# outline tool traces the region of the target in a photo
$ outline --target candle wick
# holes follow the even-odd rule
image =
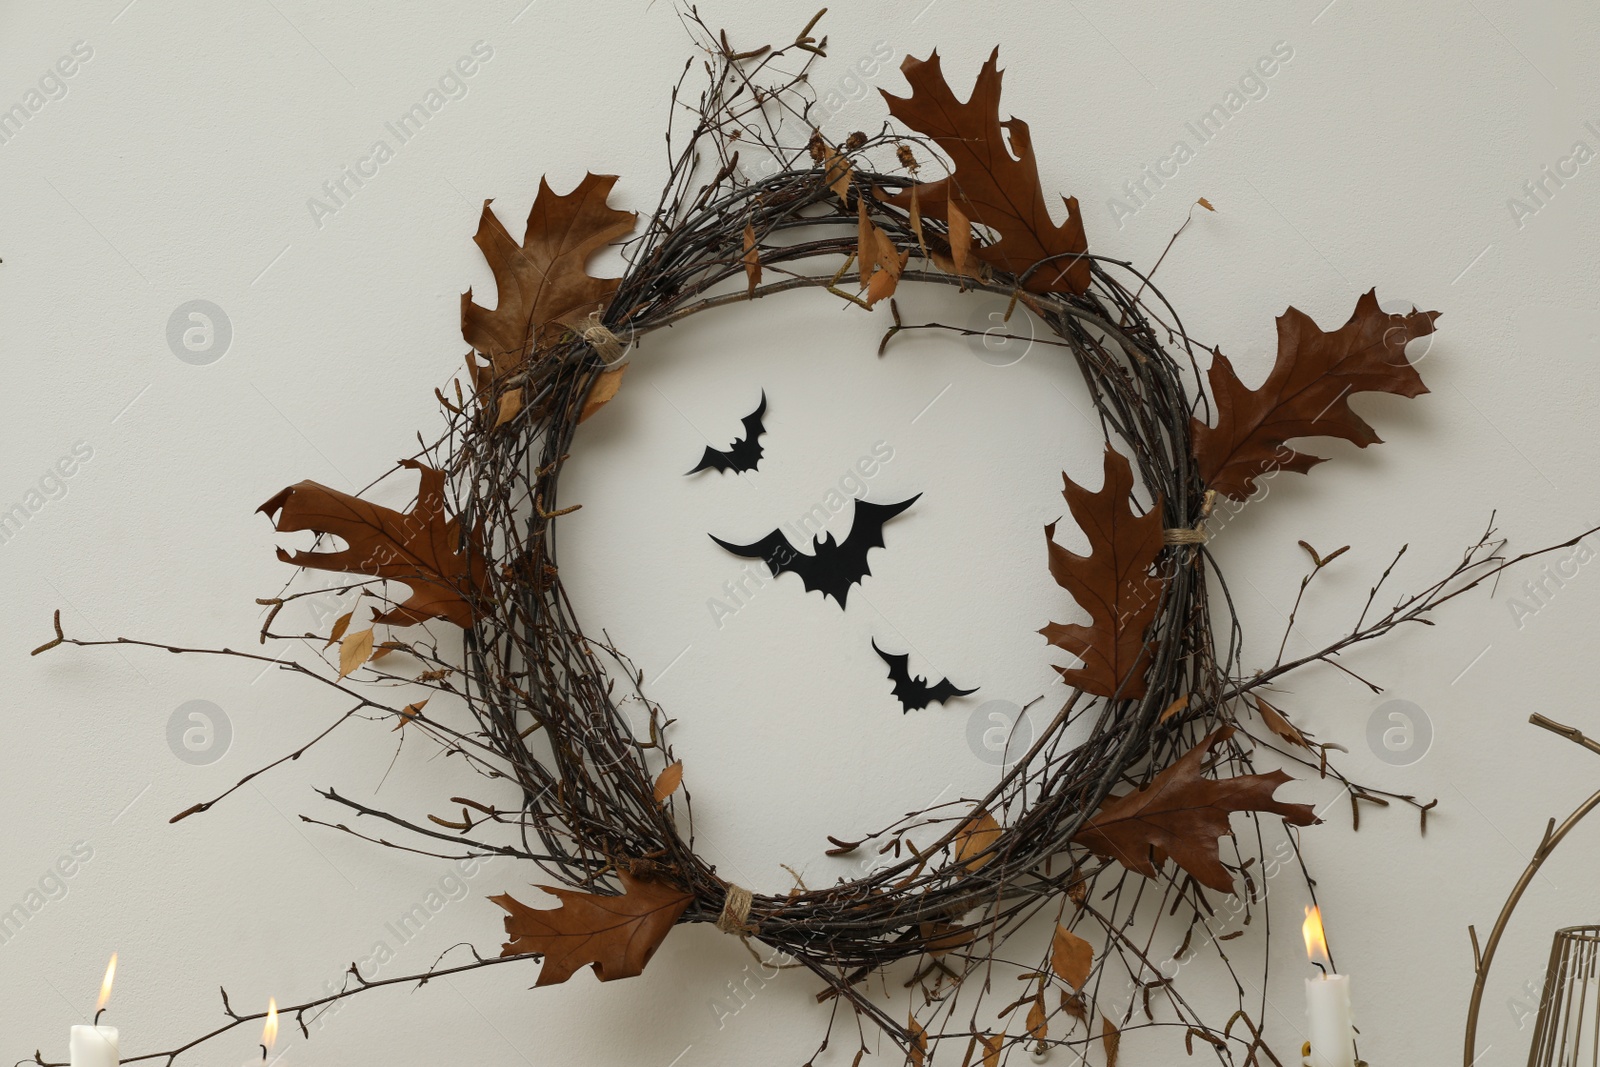
[[[1326,978],[1328,974],[1326,967],[1319,961],[1312,960],[1313,965],[1318,968],[1318,970],[1322,972],[1323,977]]]
[[[260,1046],[262,1050],[262,1061],[266,1062],[268,1055],[268,1048],[265,1044],[261,1044]]]
[[[106,1009],[104,1008],[98,1009],[93,1018],[93,1025],[99,1025],[99,1019]]]

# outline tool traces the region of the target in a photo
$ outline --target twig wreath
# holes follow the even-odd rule
[[[450,860],[508,856],[539,868],[560,906],[536,909],[514,894],[498,896],[507,937],[502,953],[376,981],[351,964],[343,990],[280,1009],[302,1029],[332,1002],[376,988],[519,961],[539,964],[537,985],[563,982],[587,964],[603,982],[638,975],[676,924],[707,923],[770,951],[763,966],[801,968],[817,977],[832,1017],[813,1062],[829,1045],[838,1019],[855,1019],[854,1063],[877,1029],[918,1066],[938,1055],[991,1066],[1015,1053],[1094,1045],[1110,1065],[1128,1029],[1166,1027],[1229,1064],[1285,1063],[1266,1038],[1266,947],[1250,993],[1220,942],[1267,905],[1265,880],[1281,867],[1309,879],[1292,829],[1269,848],[1272,827],[1315,823],[1312,807],[1273,799],[1287,773],[1255,773],[1252,754],[1262,747],[1346,786],[1353,806],[1406,802],[1425,815],[1434,803],[1356,785],[1329,763],[1328,750],[1262,696],[1287,672],[1318,662],[1357,676],[1339,656],[1435,609],[1511,565],[1491,528],[1441,580],[1383,610],[1374,606],[1392,562],[1345,637],[1308,656],[1275,662],[1245,674],[1239,629],[1206,530],[1280,471],[1306,472],[1319,460],[1287,446],[1297,436],[1339,437],[1364,447],[1380,438],[1347,404],[1353,392],[1426,393],[1405,347],[1432,332],[1436,312],[1386,313],[1368,291],[1345,326],[1326,332],[1293,307],[1279,318],[1277,361],[1263,386],[1249,390],[1215,349],[1203,384],[1195,344],[1148,276],[1127,263],[1090,253],[1075,199],[1055,223],[1024,121],[999,117],[1000,71],[992,54],[964,102],[947,86],[937,54],[902,64],[910,95],[884,94],[894,125],[833,144],[813,128],[807,68],[825,49],[809,24],[789,46],[736,50],[689,9],[682,17],[703,51],[698,99],[685,94],[693,59],[672,95],[670,174],[649,224],[622,246],[628,265],[621,279],[589,276],[588,257],[635,231],[636,215],[607,205],[615,177],[590,174],[563,196],[542,182],[520,243],[485,205],[475,238],[498,283],[494,308],[462,296],[470,388],[440,396],[447,432],[400,467],[421,475],[415,505],[404,513],[307,481],[285,489],[262,506],[280,530],[339,536],[346,548],[278,553],[289,564],[363,576],[347,587],[384,605],[364,627],[347,612],[327,635],[273,633],[273,619],[303,591],[272,597],[260,638],[338,644],[337,668],[280,662],[354,702],[324,732],[268,767],[296,758],[352,718],[383,718],[430,737],[482,773],[498,800],[451,797],[452,814],[416,821],[323,789],[320,796],[366,822],[409,831],[411,845],[302,817],[378,844]],[[829,849],[876,863],[855,879],[768,895],[729,882],[695,850],[688,774],[672,749],[670,722],[623,653],[583,631],[558,569],[559,481],[578,426],[615,395],[642,339],[701,312],[804,288],[893,315],[879,357],[903,334],[946,326],[904,324],[891,298],[908,281],[1005,296],[1039,318],[1087,382],[1107,442],[1098,492],[1065,480],[1065,502],[1092,547],[1080,557],[1045,537],[1050,574],[1093,619],[1040,631],[1078,663],[1057,667],[1069,692],[1037,739],[984,796],[941,804]],[[1217,1020],[1189,1002],[1177,968],[1211,950],[1238,991],[1229,1018]],[[123,1062],[177,1058],[262,1016],[235,1011],[224,995],[225,1023],[197,1038]],[[887,972],[904,963],[909,1010],[889,1007]],[[463,701],[470,726],[426,710],[440,693]],[[1313,563],[1299,594],[1344,550],[1323,556],[1307,545]],[[462,629],[460,649],[422,625],[441,622]],[[648,708],[648,731],[637,737],[624,708]],[[67,638],[57,615],[55,644],[156,644]],[[1044,938],[1011,938],[1037,916]],[[265,654],[170,648],[268,661]],[[995,985],[999,967],[1016,971],[1019,984]],[[1240,812],[1253,824],[1236,836],[1229,817]],[[173,818],[207,810],[238,786]]]

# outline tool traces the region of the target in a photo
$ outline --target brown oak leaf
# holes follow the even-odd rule
[[[936,50],[924,61],[907,55],[900,68],[913,92],[905,98],[882,91],[891,115],[911,129],[932,139],[953,164],[951,176],[920,186],[921,212],[950,223],[945,207],[953,200],[960,201],[960,211],[998,238],[970,251],[972,256],[994,268],[1018,276],[1047,258],[1028,278],[1025,288],[1033,292],[1085,292],[1091,279],[1085,232],[1076,198],[1064,197],[1067,219],[1059,226],[1053,222],[1041,183],[1028,125],[1021,119],[1000,120],[1001,75],[996,48],[980,71],[969,100],[959,101],[944,78]],[[885,198],[891,203],[909,210],[911,199],[909,189]],[[959,239],[952,227],[952,246]]]
[[[1082,557],[1056,545],[1053,538],[1056,523],[1045,526],[1051,574],[1092,617],[1091,625],[1051,623],[1040,631],[1049,642],[1083,660],[1082,667],[1056,667],[1068,684],[1099,696],[1141,697],[1147,688],[1143,677],[1151,656],[1144,637],[1159,603],[1162,580],[1149,574],[1163,547],[1160,503],[1141,516],[1132,512],[1131,497],[1134,481],[1128,460],[1108,446],[1104,456],[1104,479],[1101,491],[1093,494],[1064,476],[1064,496],[1073,517],[1089,538],[1090,554]]]
[[[621,871],[622,895],[600,895],[553,887],[538,887],[562,900],[560,908],[540,910],[528,907],[507,894],[489,898],[506,910],[505,928],[509,938],[501,955],[536,952],[544,955],[536,986],[564,983],[580,966],[591,965],[600,981],[638,976],[694,897],[662,882],[641,880]]]
[[[461,549],[460,521],[444,514],[444,473],[407,459],[401,465],[421,472],[417,502],[409,513],[402,513],[308,480],[283,489],[257,510],[274,518],[277,532],[312,531],[341,538],[348,547],[329,551],[277,551],[278,559],[294,565],[403,581],[411,590],[409,598],[392,610],[374,613],[374,622],[401,625],[438,617],[467,629],[473,620],[469,596],[483,589],[484,567],[475,553],[470,564]]]
[[[1202,776],[1202,766],[1213,745],[1231,736],[1233,727],[1223,727],[1211,733],[1142,788],[1120,796],[1109,797],[1074,837],[1075,842],[1140,874],[1153,878],[1168,857],[1202,884],[1221,892],[1233,892],[1234,881],[1220,859],[1219,838],[1231,832],[1228,816],[1235,812],[1262,812],[1280,815],[1293,825],[1309,825],[1318,821],[1311,805],[1286,803],[1272,799],[1277,788],[1292,779],[1281,770],[1214,780]]]
[[[521,245],[514,240],[485,202],[474,239],[494,274],[498,296],[493,310],[475,304],[471,288],[461,296],[462,336],[477,352],[489,358],[496,378],[521,365],[536,348],[547,344],[609,302],[621,279],[591,277],[584,268],[589,257],[604,245],[633,230],[637,214],[608,207],[607,199],[617,177],[590,173],[568,194],[556,195],[543,178],[531,209]]]
[[[1216,352],[1208,376],[1217,421],[1214,427],[1195,417],[1191,430],[1203,480],[1209,488],[1239,501],[1253,494],[1257,478],[1282,468],[1304,474],[1324,459],[1292,450],[1286,441],[1309,436],[1342,438],[1362,447],[1382,441],[1373,428],[1351,409],[1347,399],[1356,392],[1379,391],[1410,398],[1429,392],[1404,352],[1408,341],[1433,333],[1438,312],[1387,313],[1380,308],[1373,289],[1361,296],[1349,321],[1333,332],[1322,331],[1309,316],[1292,307],[1277,319],[1278,351],[1272,371],[1257,390],[1246,389],[1223,354]]]

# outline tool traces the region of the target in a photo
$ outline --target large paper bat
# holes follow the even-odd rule
[[[871,572],[866,558],[870,549],[884,547],[883,528],[886,522],[906,510],[919,498],[919,494],[895,504],[876,504],[857,500],[851,530],[842,542],[836,542],[830,532],[825,538],[813,538],[811,555],[799,553],[780,530],[775,530],[753,544],[734,544],[711,535],[713,541],[736,555],[765,561],[774,577],[784,572],[794,572],[802,579],[806,591],[821,591],[825,598],[832,597],[844,608],[850,588]]]
[[[719,450],[708,445],[698,465],[686,473],[690,475],[706,469],[741,472],[755,470],[763,454],[763,448],[758,439],[766,431],[762,422],[767,402],[763,389],[758,407],[742,420],[744,436],[736,440],[725,450]]]
[[[931,702],[943,703],[951,698],[976,692],[978,688],[968,689],[957,689],[946,677],[930,687],[925,676],[911,676],[908,669],[908,654],[888,654],[877,646],[874,638],[872,645],[874,650],[889,667],[889,677],[893,683],[893,694],[901,702],[903,713],[926,707]]]

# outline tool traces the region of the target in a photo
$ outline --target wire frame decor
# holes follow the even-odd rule
[[[1554,936],[1539,1011],[1528,1062],[1529,1067],[1592,1067],[1600,1063],[1600,926],[1589,925],[1559,929]]]

